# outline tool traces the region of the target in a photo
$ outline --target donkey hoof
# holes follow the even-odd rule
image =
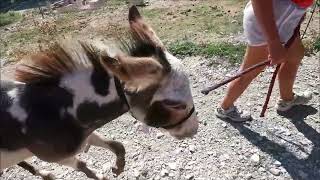
[[[119,176],[123,171],[123,168],[112,167],[112,172],[113,172],[115,177]]]

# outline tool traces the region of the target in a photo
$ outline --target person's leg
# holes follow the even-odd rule
[[[254,70],[231,82],[229,86],[226,94],[221,104],[221,107],[226,110],[233,106],[234,103],[240,96],[245,90],[251,82],[265,67],[261,67]],[[242,70],[252,66],[267,59],[268,55],[268,51],[266,46],[262,46],[256,47],[252,46],[248,46],[246,52],[243,63],[242,64],[240,68],[240,70]]]
[[[281,66],[278,76],[280,92],[280,98],[285,101],[290,101],[294,99],[293,87],[297,72],[301,61],[304,56],[304,49],[303,45],[299,36],[293,41],[293,42],[291,46],[288,51],[288,60],[284,63]]]
[[[265,67],[260,67],[246,74],[230,83],[228,88],[227,93],[222,102],[220,107],[216,108],[216,116],[222,119],[227,119],[231,120],[235,122],[242,122],[250,120],[251,116],[238,110],[233,104],[245,90],[251,82]],[[267,59],[268,53],[266,46],[248,46],[246,52],[243,62],[239,70],[243,70]]]
[[[299,105],[306,104],[311,100],[312,96],[311,92],[307,92],[296,94],[293,91],[293,87],[297,72],[301,61],[304,55],[304,48],[301,41],[300,37],[297,37],[292,44],[288,51],[288,59],[286,62],[282,64],[278,75],[280,94],[280,99],[277,103],[276,107],[277,111],[286,111],[288,110],[295,105]]]

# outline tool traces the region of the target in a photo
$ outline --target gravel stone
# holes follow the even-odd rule
[[[281,172],[279,169],[275,168],[271,168],[270,167],[269,172],[275,176],[279,176]]]

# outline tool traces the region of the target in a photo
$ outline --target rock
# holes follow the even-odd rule
[[[277,161],[276,162],[275,160],[274,165],[278,167],[281,166],[281,162]]]
[[[207,126],[207,121],[201,121],[204,126]]]
[[[177,168],[177,164],[173,162],[174,163],[168,163],[169,168],[172,170],[176,170]]]
[[[257,170],[260,172],[266,172],[265,168],[261,167]]]
[[[198,82],[201,83],[206,82],[206,79],[204,78],[200,78]]]
[[[285,134],[287,136],[291,136],[293,134],[289,131],[286,131]]]
[[[146,169],[140,169],[139,172],[140,176],[146,177],[148,174],[148,170]]]
[[[245,156],[244,155],[240,155],[237,157],[241,160],[245,159]]]
[[[135,168],[133,175],[135,176],[133,177],[137,177],[136,178],[140,176],[140,171],[136,169]]]
[[[209,151],[206,153],[210,156],[216,157],[217,155],[217,153],[212,151]]]
[[[279,176],[280,174],[280,170],[276,168],[271,168],[270,167],[269,172],[275,176]]]
[[[153,180],[160,180],[162,178],[158,175],[154,177]]]
[[[196,161],[190,161],[186,164],[188,165],[192,165],[196,163]]]
[[[190,145],[189,147],[189,151],[192,153],[194,153],[196,150],[196,146],[194,145]]]
[[[248,173],[250,174],[246,174],[245,177],[245,179],[250,180],[248,179],[252,179],[252,174]]]
[[[259,154],[253,154],[250,159],[251,161],[257,164],[261,163],[260,162],[260,158]]]
[[[194,179],[194,175],[193,174],[189,174],[184,177],[188,180],[193,180]]]
[[[160,173],[161,177],[165,177],[168,176],[169,172],[167,169],[162,169]]]
[[[110,168],[111,170],[111,166],[112,166],[110,162],[108,162],[102,165],[102,171],[105,172],[109,170]]]
[[[179,148],[181,147],[177,148],[174,152],[174,154],[181,154],[179,153],[183,152],[183,148]]]
[[[224,154],[219,157],[220,161],[225,161],[231,158],[230,157],[228,154]]]
[[[173,12],[168,12],[167,15],[173,15]]]
[[[163,137],[165,135],[161,132],[159,132],[156,134],[156,138],[159,139]]]
[[[223,128],[227,128],[227,124],[223,122],[222,121],[221,125]]]
[[[310,144],[308,140],[304,139],[299,142],[303,145],[309,145]]]

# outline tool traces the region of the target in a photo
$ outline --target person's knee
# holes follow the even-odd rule
[[[299,62],[303,59],[305,53],[305,49],[300,39],[298,42],[297,40],[297,44],[296,42],[292,49],[289,50],[289,54],[288,58],[289,60],[292,59]]]

